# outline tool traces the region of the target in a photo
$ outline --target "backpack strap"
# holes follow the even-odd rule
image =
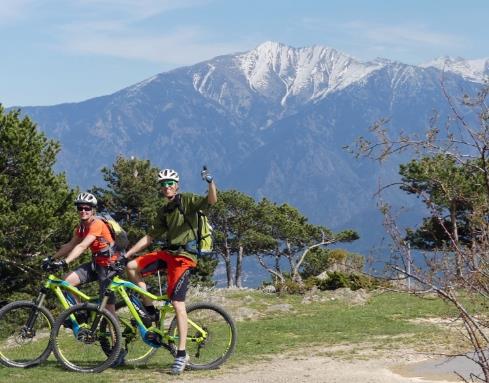
[[[101,235],[95,237],[97,241],[107,244],[108,246],[96,253],[92,253],[92,259],[99,257],[110,257],[114,253],[115,243],[115,238],[113,243],[110,242],[104,237]],[[81,222],[77,228],[77,232],[83,235],[87,229]],[[113,235],[107,223],[104,219],[99,216],[95,216],[93,220],[101,220],[107,227],[112,237]]]
[[[201,247],[200,228],[201,230],[200,224],[200,220],[198,220],[198,229],[197,233],[189,220],[185,214],[183,207],[181,203],[181,195],[177,194],[175,198],[177,198],[176,203],[176,205],[180,213],[183,215],[184,221],[190,228],[193,234],[196,241],[197,248],[199,257],[201,254]]]
[[[96,237],[98,241],[107,244],[107,247],[103,249],[99,252],[95,254],[92,255],[97,256],[110,256],[113,254],[115,246],[115,238],[114,234],[111,229],[111,228],[104,218],[96,215],[95,219],[97,219],[103,222],[103,223],[107,228],[112,237],[113,241],[112,243],[106,239],[106,238],[101,235]]]

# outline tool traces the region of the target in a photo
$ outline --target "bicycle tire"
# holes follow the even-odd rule
[[[188,333],[186,345],[186,350],[190,359],[187,365],[187,369],[198,370],[216,369],[228,360],[235,350],[237,339],[237,332],[235,324],[230,315],[220,306],[210,303],[196,303],[188,306],[186,311],[189,321]],[[175,337],[178,335],[176,317],[174,317],[170,324],[168,332],[170,336]],[[202,338],[202,334],[197,328],[192,325],[190,321],[193,321],[207,332],[206,339]],[[176,345],[172,342],[172,352],[176,355]]]
[[[112,366],[119,355],[121,344],[121,335],[120,326],[113,314],[106,309],[101,310],[97,305],[89,303],[82,303],[73,306],[63,312],[55,321],[51,335],[51,339],[54,355],[64,368],[71,371],[89,373],[96,373],[101,372]],[[65,326],[66,321],[71,321],[70,317],[72,313],[79,322],[80,328],[76,336],[71,328]],[[108,354],[104,351],[100,339],[102,342],[110,342],[112,351]],[[95,334],[90,330],[97,315],[101,315]]]
[[[46,360],[49,356],[52,350],[52,346],[50,340],[50,333],[53,326],[54,320],[50,311],[44,307],[40,307],[31,301],[15,301],[4,306],[0,311],[0,363],[8,367],[25,368],[37,366]],[[27,322],[34,309],[37,313],[36,319],[31,329],[27,328]]]
[[[117,318],[121,327],[121,332],[123,344],[121,344],[121,348],[125,350],[126,354],[124,358],[124,365],[137,366],[145,365],[154,355],[159,349],[152,347],[146,343],[144,341],[139,330],[138,326],[132,323],[133,317],[128,310],[124,310],[127,306],[124,300],[116,303],[116,310]],[[110,346],[106,342],[100,343],[105,353],[109,353],[112,351]]]

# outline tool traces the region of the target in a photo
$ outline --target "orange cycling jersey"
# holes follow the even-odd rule
[[[84,225],[80,225],[76,228],[75,233],[76,236],[82,239],[89,235],[89,234],[95,236],[95,240],[90,244],[90,249],[92,253],[95,258],[95,263],[104,266],[108,265],[117,259],[117,254],[110,257],[106,256],[100,256],[99,253],[106,251],[110,245],[114,243],[114,240],[107,225],[101,220],[96,218],[86,228]]]

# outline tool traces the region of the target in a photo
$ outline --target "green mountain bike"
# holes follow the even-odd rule
[[[0,310],[0,363],[8,367],[16,367],[23,368],[36,366],[46,360],[51,353],[50,334],[54,321],[52,314],[45,305],[46,298],[50,292],[54,293],[63,309],[67,309],[76,303],[75,296],[81,301],[96,301],[99,297],[90,297],[75,287],[53,275],[49,275],[38,295],[33,301],[23,300],[9,303]]]
[[[143,357],[148,358],[157,349],[163,347],[175,356],[179,337],[174,308],[166,295],[155,295],[114,274],[104,297],[99,305],[91,303],[83,303],[72,306],[61,314],[55,321],[51,335],[54,354],[60,363],[68,370],[79,372],[100,372],[113,365],[123,347],[129,357],[132,351],[142,356],[140,347],[152,348]],[[211,369],[219,367],[231,356],[235,349],[237,337],[236,325],[230,315],[220,306],[210,303],[195,303],[187,306],[188,320],[187,350],[190,360],[187,366],[190,369]],[[138,307],[141,303],[137,295],[147,296],[153,300],[162,302],[156,326],[146,327],[138,311]],[[114,292],[121,297],[126,307],[117,311],[118,319],[106,309],[109,292]],[[68,329],[62,324],[68,320],[72,320],[72,328]]]

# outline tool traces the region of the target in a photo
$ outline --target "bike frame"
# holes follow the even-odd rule
[[[43,306],[47,295],[52,290],[64,310],[68,309],[71,305],[70,304],[63,293],[63,290],[73,294],[85,301],[94,301],[98,298],[89,296],[67,282],[51,274],[49,275],[47,280],[44,284],[34,302],[37,307]],[[32,327],[34,323],[37,318],[38,312],[36,311],[32,311],[28,319],[27,326],[28,328]]]
[[[44,285],[44,289],[53,291],[58,300],[64,309],[68,309],[71,305],[70,304],[63,293],[63,290],[67,292],[71,293],[77,296],[84,301],[95,301],[99,298],[97,296],[93,297],[88,295],[84,293],[76,287],[61,279],[53,275],[49,275],[47,280]],[[40,297],[43,292],[41,291]]]
[[[109,293],[111,291],[122,297],[132,316],[136,321],[138,327],[142,338],[144,342],[155,349],[166,345],[152,342],[146,338],[146,334],[151,331],[160,335],[166,344],[178,342],[178,336],[171,336],[166,329],[162,331],[158,328],[152,326],[148,328],[144,324],[139,314],[129,296],[126,290],[127,289],[133,290],[139,294],[147,297],[155,301],[163,301],[163,305],[160,309],[160,323],[163,323],[167,315],[175,312],[172,304],[167,295],[155,295],[141,288],[130,281],[124,280],[117,276],[112,279],[112,282],[108,288]],[[202,335],[197,338],[192,338],[192,341],[203,341],[208,335],[206,330],[205,330],[193,321],[189,319],[188,324]],[[109,298],[105,295],[99,308],[104,309]],[[124,325],[132,327],[131,323],[127,323],[123,320]]]

